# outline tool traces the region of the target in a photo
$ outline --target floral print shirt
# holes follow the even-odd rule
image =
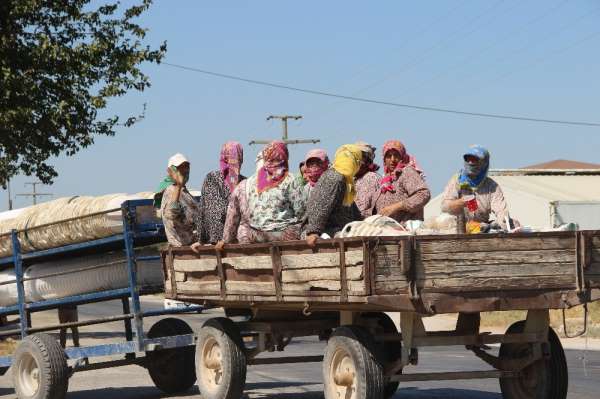
[[[161,206],[161,211],[164,228],[169,244],[176,247],[184,246],[188,246],[199,240],[199,236],[200,208],[198,203],[185,187],[182,189],[178,202],[175,199],[177,189],[176,185],[171,185],[164,190]]]
[[[236,187],[230,197],[223,232],[223,240],[227,243],[233,243],[238,241],[238,230],[240,225],[249,223],[249,217],[250,219],[246,190],[246,186],[247,180],[242,180]]]
[[[410,220],[424,220],[424,207],[431,198],[431,194],[422,174],[411,166],[406,166],[392,183],[393,190],[382,193],[380,189],[373,194],[372,202],[375,206],[374,213],[378,212],[390,205],[401,202],[405,205],[405,210],[393,216],[395,220],[401,223]]]
[[[356,179],[355,184],[356,193],[355,202],[364,219],[365,218],[371,215],[374,204],[372,202],[373,193],[376,193],[380,191],[380,186],[381,176],[375,172],[369,171],[360,177]]]
[[[276,186],[260,193],[257,192],[256,174],[248,178],[245,188],[247,197],[249,212],[249,225],[255,229],[268,232],[275,231],[282,231],[291,225],[300,223],[305,213],[306,199],[303,184],[295,177],[290,173],[285,177],[283,181]]]

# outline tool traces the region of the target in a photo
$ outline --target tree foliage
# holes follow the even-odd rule
[[[166,51],[166,42],[154,49],[142,43],[147,30],[133,21],[151,6],[151,0],[143,0],[140,4],[126,8],[117,3],[93,5],[90,0],[0,0],[0,185],[4,186],[9,178],[19,173],[37,176],[43,183],[50,183],[57,173],[48,162],[49,158],[64,153],[70,156],[93,143],[95,137],[102,135],[114,135],[117,125],[130,126],[140,118],[135,116],[108,116],[107,103],[110,98],[121,96],[130,90],[141,91],[150,86],[149,77],[140,70],[140,65],[145,62],[160,63]]]

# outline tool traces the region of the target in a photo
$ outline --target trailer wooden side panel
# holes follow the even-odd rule
[[[315,249],[308,248],[303,241],[227,246],[224,252],[218,253],[211,247],[204,247],[198,255],[185,248],[173,248],[163,253],[165,270],[167,297],[192,302],[244,307],[267,306],[280,309],[373,309],[420,312],[424,313],[521,309],[564,308],[600,298],[600,232],[561,232],[551,233],[496,235],[465,235],[390,237],[370,237],[320,241]]]

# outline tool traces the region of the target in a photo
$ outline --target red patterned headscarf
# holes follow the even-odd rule
[[[231,193],[239,182],[240,172],[243,161],[243,147],[239,142],[233,141],[229,141],[224,143],[221,149],[220,156],[220,170],[225,183],[229,188]]]
[[[288,163],[289,157],[289,153],[286,144],[282,141],[273,141],[263,149],[262,154],[263,165],[258,169],[257,178],[257,190],[260,194],[262,192],[278,186],[285,178],[288,174],[289,167]]]
[[[304,164],[304,176],[307,180],[310,185],[313,186],[316,184],[322,174],[328,169],[329,165],[329,159],[325,150],[321,149],[313,149],[308,152],[305,157]],[[322,162],[318,166],[308,167],[308,160],[314,158],[318,159]]]
[[[393,183],[399,173],[407,166],[412,166],[418,173],[423,174],[423,171],[415,158],[407,153],[404,145],[398,140],[389,140],[384,143],[383,148],[384,167],[385,175],[381,182],[381,192],[393,191]],[[391,169],[387,166],[385,166],[385,155],[391,150],[396,150],[400,155],[400,160],[394,169]]]

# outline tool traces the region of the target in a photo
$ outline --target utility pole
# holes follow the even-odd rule
[[[38,193],[36,189],[37,185],[42,185],[42,183],[40,182],[29,182],[24,184],[25,186],[30,185],[32,186],[32,192],[30,193],[15,194],[18,196],[32,197],[33,201],[33,205],[37,205],[37,197],[46,196],[51,196],[54,194],[48,193]]]
[[[282,141],[288,144],[299,144],[310,143],[315,144],[321,141],[318,139],[300,139],[290,140],[288,136],[288,119],[297,120],[302,119],[302,115],[271,115],[267,117],[267,121],[275,119],[280,119],[282,122]],[[250,145],[257,144],[268,144],[273,140],[253,140],[249,142]]]
[[[13,208],[12,197],[11,195],[10,180],[8,180],[7,183],[8,204],[8,210],[12,210]]]

